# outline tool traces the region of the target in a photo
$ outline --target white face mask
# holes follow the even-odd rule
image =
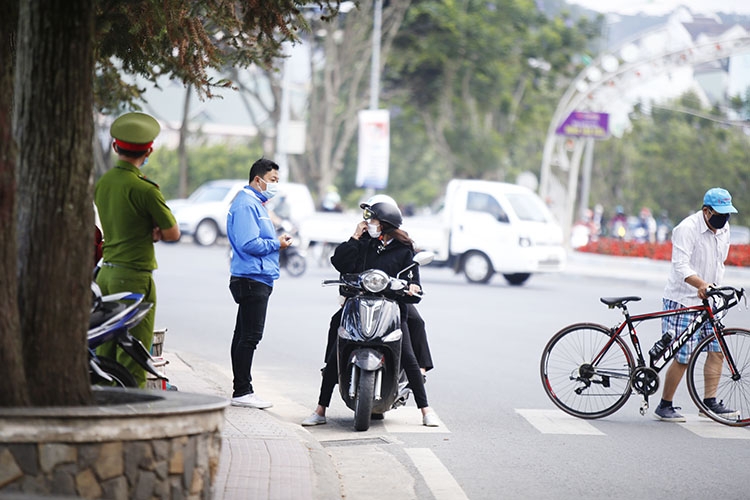
[[[373,238],[377,238],[381,235],[381,231],[378,229],[379,225],[380,224],[371,223],[371,222],[367,224],[367,230],[369,235]]]
[[[278,193],[278,189],[279,185],[278,182],[274,183],[270,183],[261,178],[260,178],[266,185],[266,189],[262,193],[267,199],[271,199]]]

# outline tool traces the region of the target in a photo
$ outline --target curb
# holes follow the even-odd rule
[[[568,262],[563,274],[568,275],[584,276],[602,278],[613,278],[661,285],[665,285],[671,265],[671,261],[662,261],[639,257],[622,257],[572,251],[568,253]],[[739,287],[750,288],[750,268],[731,266],[726,266],[724,284]]]

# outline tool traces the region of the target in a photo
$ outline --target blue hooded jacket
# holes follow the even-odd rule
[[[261,282],[272,287],[274,282],[279,276],[279,254],[280,246],[274,225],[260,197],[261,195],[250,186],[246,186],[236,197],[230,207],[227,219],[227,234],[233,253],[230,266],[230,272],[232,276],[247,278]]]

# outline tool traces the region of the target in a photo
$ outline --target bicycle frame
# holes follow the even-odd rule
[[[658,357],[650,362],[650,366],[658,373],[676,354],[679,350],[705,323],[709,321],[716,337],[718,319],[716,320],[711,308],[704,305],[700,305],[630,316],[626,308],[624,311],[625,319],[615,333],[620,335],[627,325],[630,339],[636,351],[639,366],[645,366],[645,361],[634,323],[638,323],[643,321],[675,316],[688,313],[699,313],[683,331],[672,340]]]
[[[723,325],[717,315],[737,304],[737,298],[731,299],[724,297],[723,304],[714,309],[707,299],[700,305],[634,315],[630,315],[625,301],[620,301],[608,307],[612,308],[616,307],[621,309],[626,320],[611,328],[612,338],[601,350],[592,362],[592,366],[596,366],[598,362],[606,353],[614,342],[614,338],[624,334],[627,326],[629,339],[635,350],[637,358],[637,366],[642,367],[646,366],[645,360],[636,329],[635,323],[690,313],[699,313],[681,333],[675,337],[659,356],[650,362],[649,366],[659,373],[676,354],[683,345],[707,322],[710,324],[714,338],[718,341],[722,354],[726,357],[732,376],[736,375],[738,371],[722,337],[719,332],[723,331]]]

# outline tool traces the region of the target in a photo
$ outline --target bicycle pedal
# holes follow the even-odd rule
[[[644,401],[641,405],[639,410],[641,415],[644,417],[649,407],[648,401]]]

